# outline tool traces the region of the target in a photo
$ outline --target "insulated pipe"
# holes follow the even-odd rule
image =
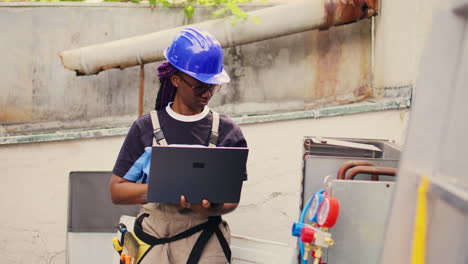
[[[353,180],[356,175],[362,173],[367,174],[386,175],[391,176],[395,176],[396,174],[396,169],[394,168],[374,167],[370,166],[357,166],[349,170],[349,173],[345,176],[345,180]]]
[[[378,8],[378,0],[302,0],[254,11],[248,14],[259,18],[260,23],[256,24],[250,18],[232,26],[230,19],[215,19],[189,26],[207,30],[215,36],[223,47],[236,46],[316,29],[327,29],[334,26],[350,23],[376,15]],[[169,45],[176,35],[183,27],[178,27],[149,34],[65,51],[59,53],[64,67],[74,71],[79,75],[97,74],[101,71],[113,68],[123,68],[164,60],[163,52]]]
[[[358,160],[349,160],[342,164],[337,173],[337,179],[341,180],[345,179],[346,172],[350,169],[357,166],[374,166],[376,165],[368,161]],[[376,181],[377,179],[378,181],[378,176],[376,175],[372,175],[372,180]]]

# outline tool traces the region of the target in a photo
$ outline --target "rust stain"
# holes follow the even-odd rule
[[[355,93],[356,95],[357,96],[346,100],[337,100],[337,103],[341,105],[342,104],[348,104],[353,103],[360,102],[372,97],[372,93],[370,88],[367,86],[361,86]]]
[[[370,96],[370,94],[371,90],[370,90],[369,86],[362,86],[358,88],[356,92],[356,96],[361,96],[366,95]]]
[[[372,98],[373,94],[370,81],[371,73],[370,48],[371,42],[369,31],[370,31],[370,21],[362,21],[362,22],[344,26],[332,28],[325,31],[314,31],[307,40],[310,48],[313,75],[314,77],[310,86],[307,90],[308,94],[304,107],[305,110],[314,109],[318,107],[348,104],[359,102]],[[332,6],[329,8],[339,8]]]
[[[32,120],[31,116],[31,112],[25,109],[23,109],[19,107],[10,106],[6,105],[2,105],[0,108],[1,109],[0,114],[0,123],[3,124],[13,124],[18,123],[31,122]]]
[[[315,67],[316,71],[315,76],[314,90],[313,97],[315,102],[310,107],[315,107],[317,103],[320,105],[327,105],[333,103],[336,99],[337,88],[339,84],[340,67],[343,54],[342,53],[342,48],[340,44],[341,40],[340,41],[341,34],[334,31],[316,31],[316,36],[314,48],[314,54],[316,54],[315,60]]]
[[[326,14],[324,27],[321,29],[327,29],[333,26],[334,20],[334,15],[338,8],[338,4],[337,1],[329,0],[327,0],[325,3],[325,14]]]
[[[326,0],[325,5],[325,21],[324,26],[320,29],[324,30],[334,26],[342,25],[355,22],[362,19],[369,18],[378,14],[378,0]]]
[[[372,38],[371,31],[371,27],[370,29],[361,32],[361,38],[366,40],[360,43],[362,43],[361,47],[361,51],[362,57],[359,64],[360,74],[360,80],[366,80],[365,83],[361,83],[361,85],[357,91],[356,96],[368,95],[366,97],[373,97],[372,84],[372,67],[371,63]]]

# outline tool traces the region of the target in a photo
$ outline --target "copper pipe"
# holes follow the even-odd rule
[[[141,64],[140,67],[140,72],[139,76],[140,80],[139,85],[139,98],[138,111],[138,115],[140,118],[143,114],[143,107],[144,89],[144,83],[145,75],[144,68],[144,64]]]
[[[310,150],[311,141],[310,139],[306,139],[305,141],[304,139],[304,143],[303,146],[306,151]]]
[[[357,166],[349,170],[348,174],[345,176],[345,180],[353,180],[357,174],[363,173],[366,174],[387,175],[390,176],[395,176],[397,170],[394,168],[375,167],[371,166]]]
[[[337,179],[341,179],[341,180],[345,179],[346,171],[347,173],[348,169],[358,166],[374,166],[376,165],[368,161],[358,160],[350,160],[345,162],[344,162],[337,172]],[[379,179],[374,179],[377,180]]]

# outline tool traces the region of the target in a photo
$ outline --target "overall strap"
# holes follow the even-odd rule
[[[231,251],[229,245],[224,236],[219,228],[219,224],[221,223],[221,216],[213,216],[209,218],[208,223],[211,223],[207,228],[203,230],[199,237],[196,241],[194,247],[193,247],[186,264],[197,264],[206,245],[211,237],[216,233],[218,240],[228,262],[231,263]]]
[[[216,147],[218,140],[218,133],[220,120],[218,112],[212,111],[213,116],[213,120],[211,132],[209,142],[209,147]]]
[[[209,217],[207,222],[197,225],[171,237],[165,238],[157,238],[143,231],[142,223],[144,219],[150,215],[145,213],[136,218],[134,229],[134,233],[139,239],[152,247],[154,246],[168,243],[183,239],[201,231],[201,233],[194,246],[187,260],[187,264],[197,264],[200,258],[205,246],[210,238],[215,234],[217,236],[218,240],[228,262],[231,263],[231,251],[227,241],[219,228],[219,224],[222,222],[222,218],[218,216]]]
[[[160,125],[158,117],[156,110],[152,110],[150,113],[151,115],[151,119],[153,127],[153,136],[154,134],[153,141],[153,146],[160,145],[168,145],[163,133],[160,127]]]
[[[186,238],[205,229],[212,224],[210,221],[195,226],[171,237],[165,238],[157,238],[143,231],[142,223],[144,219],[150,215],[145,213],[137,218],[134,225],[134,232],[137,237],[142,241],[149,245],[159,245],[168,243],[176,241],[182,239]]]

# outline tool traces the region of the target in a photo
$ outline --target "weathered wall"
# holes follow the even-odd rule
[[[124,137],[109,137],[96,139],[9,145],[0,146],[0,166],[2,185],[0,196],[0,208],[4,212],[0,221],[0,257],[2,263],[23,264],[52,264],[65,263],[66,253],[68,178],[71,171],[106,171],[111,170]],[[230,222],[233,233],[241,235],[288,243],[291,247],[295,247],[295,241],[290,234],[291,224],[298,219],[300,199],[302,137],[309,135],[363,138],[378,138],[394,140],[400,145],[403,140],[407,115],[405,110],[399,110],[328,118],[296,120],[261,124],[241,125],[250,147],[248,166],[249,179],[244,185],[240,207],[225,218]]]
[[[427,1],[423,0],[410,1],[400,0],[393,0],[389,1],[381,0],[381,14],[376,18],[375,31],[375,48],[374,59],[375,63],[374,74],[374,89],[377,90],[392,87],[411,86],[415,85],[422,53],[432,22],[432,14],[437,4],[444,4],[443,2],[432,0]]]
[[[57,55],[59,51],[140,35],[187,24],[181,8],[150,8],[132,4],[80,4],[49,6],[43,3],[32,3],[27,6],[16,6],[0,3],[0,23],[8,25],[0,36],[2,65],[0,67],[3,78],[0,91],[0,134],[26,133],[33,131],[55,130],[63,128],[100,127],[127,125],[136,117],[138,104],[139,66],[122,70],[114,69],[92,76],[77,77],[74,73],[63,68]],[[233,81],[223,89],[212,102],[213,107],[226,114],[267,113],[276,111],[301,110],[310,108],[318,103],[323,104],[341,103],[368,92],[370,87],[371,22],[367,20],[355,24],[334,28],[328,31],[313,31],[237,47],[225,49],[226,67]],[[154,107],[154,98],[159,85],[156,76],[156,68],[159,63],[146,64],[145,97],[145,113]],[[211,9],[197,8],[196,22],[210,17]],[[244,8],[249,11],[266,5],[249,5]]]

